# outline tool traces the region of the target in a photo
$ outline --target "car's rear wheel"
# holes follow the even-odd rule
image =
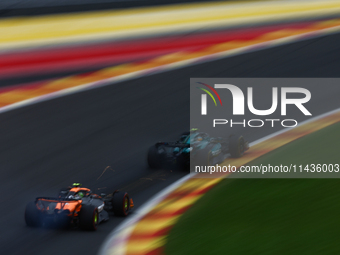
[[[129,212],[130,208],[130,203],[129,196],[127,192],[115,192],[112,198],[112,203],[113,211],[116,216],[127,216]]]
[[[27,204],[25,211],[25,221],[28,227],[39,227],[41,224],[41,214],[35,203],[36,202],[31,202]]]
[[[98,210],[95,206],[91,205],[83,205],[79,214],[79,226],[81,229],[94,231],[95,229],[96,231],[99,221],[99,215]]]
[[[154,169],[155,168],[160,168],[161,166],[162,158],[161,160],[161,155],[158,153],[159,149],[157,146],[154,145],[150,147],[148,151],[147,160],[149,167]]]
[[[197,152],[195,156],[193,161],[191,162],[195,164],[195,166],[211,166],[213,162],[212,150],[212,146],[209,145],[205,148],[197,151]]]
[[[245,148],[245,141],[243,137],[244,136],[240,136],[232,135],[229,138],[229,152],[233,158],[237,158],[242,156],[244,154]]]

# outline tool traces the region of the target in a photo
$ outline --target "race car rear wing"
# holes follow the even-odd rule
[[[36,203],[38,200],[43,200],[53,202],[63,202],[78,201],[77,199],[64,198],[50,197],[36,197],[36,201],[35,199]]]
[[[57,213],[61,211],[65,211],[68,213],[73,212],[77,205],[78,205],[79,201],[75,199],[64,198],[48,197],[37,197],[35,201],[37,208],[38,209],[48,215],[51,215]]]

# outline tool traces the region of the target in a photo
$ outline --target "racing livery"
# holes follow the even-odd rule
[[[206,132],[201,132],[197,129],[193,129],[189,132],[183,133],[178,141],[174,142],[159,142],[149,148],[147,157],[148,165],[152,168],[159,168],[167,166],[174,166],[183,169],[188,169],[190,166],[190,159],[194,160],[196,165],[214,165],[220,163],[226,159],[229,155],[234,158],[241,157],[245,151],[249,149],[249,143],[241,136],[231,135],[226,139],[220,137],[216,138],[209,136]]]
[[[27,225],[31,227],[52,226],[66,227],[68,226],[79,227],[86,230],[96,230],[99,223],[104,222],[109,220],[109,212],[113,212],[117,216],[127,216],[129,212],[133,207],[133,201],[126,192],[116,191],[108,195],[104,194],[98,195],[93,193],[90,189],[82,187],[80,183],[74,183],[72,187],[69,187],[60,191],[57,197],[37,197],[34,202],[31,202],[27,204],[25,212],[25,221]]]

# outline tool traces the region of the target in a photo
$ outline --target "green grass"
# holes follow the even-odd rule
[[[338,239],[340,235],[340,179],[318,179],[225,179],[205,195],[182,216],[171,231],[165,249],[166,255],[195,254],[228,254],[232,255],[259,254],[263,255],[272,254],[297,254],[301,255],[322,254],[340,254],[340,247]],[[262,157],[251,164],[269,163],[273,164],[302,163],[340,163],[340,124],[336,124],[300,139]]]
[[[255,165],[257,166],[261,164],[266,165],[270,164],[273,165],[281,165],[291,166],[289,164],[302,165],[304,169],[306,165],[315,164],[340,164],[340,123],[338,123],[301,138],[293,142],[279,148],[272,152],[265,155],[250,163],[250,165]],[[340,173],[332,172],[334,173],[322,173],[302,171],[302,173],[292,173],[287,175],[287,173],[275,173],[267,174],[266,177],[275,178],[279,177],[284,178],[288,176],[293,177],[308,178],[315,177],[319,178],[340,177]],[[254,174],[248,176],[250,177],[254,176]]]

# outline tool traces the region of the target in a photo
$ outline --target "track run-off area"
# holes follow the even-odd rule
[[[31,229],[25,226],[23,216],[26,203],[41,195],[55,196],[61,187],[67,186],[75,181],[97,190],[108,192],[118,189],[123,189],[129,192],[135,203],[136,210],[156,193],[187,174],[183,172],[166,170],[151,171],[146,165],[146,153],[149,146],[160,140],[175,140],[178,135],[189,128],[189,79],[195,77],[339,77],[340,59],[340,35],[328,33],[314,38],[275,47],[264,48],[259,51],[248,50],[246,54],[231,55],[227,58],[219,57],[210,62],[203,61],[194,65],[171,68],[149,75],[131,76],[118,82],[107,80],[104,86],[99,86],[95,89],[66,93],[52,100],[40,100],[38,104],[28,104],[24,107],[18,107],[3,112],[0,116],[0,168],[1,172],[0,187],[2,193],[1,206],[2,216],[0,220],[1,232],[0,246],[3,254],[46,254],[75,253],[96,254],[106,238],[124,219],[114,217],[108,222],[100,226],[96,232],[86,232],[75,230]],[[326,91],[315,96],[311,110],[314,116],[339,108],[338,96],[340,91],[330,94]],[[251,142],[277,131],[279,128],[263,128],[245,134],[246,138]],[[295,119],[302,122],[306,117],[296,114]],[[112,167],[98,179],[107,165]],[[32,92],[29,87],[22,88],[28,94]],[[32,99],[45,94],[33,94]],[[11,44],[2,43],[3,48]],[[11,102],[3,107],[22,100]]]

